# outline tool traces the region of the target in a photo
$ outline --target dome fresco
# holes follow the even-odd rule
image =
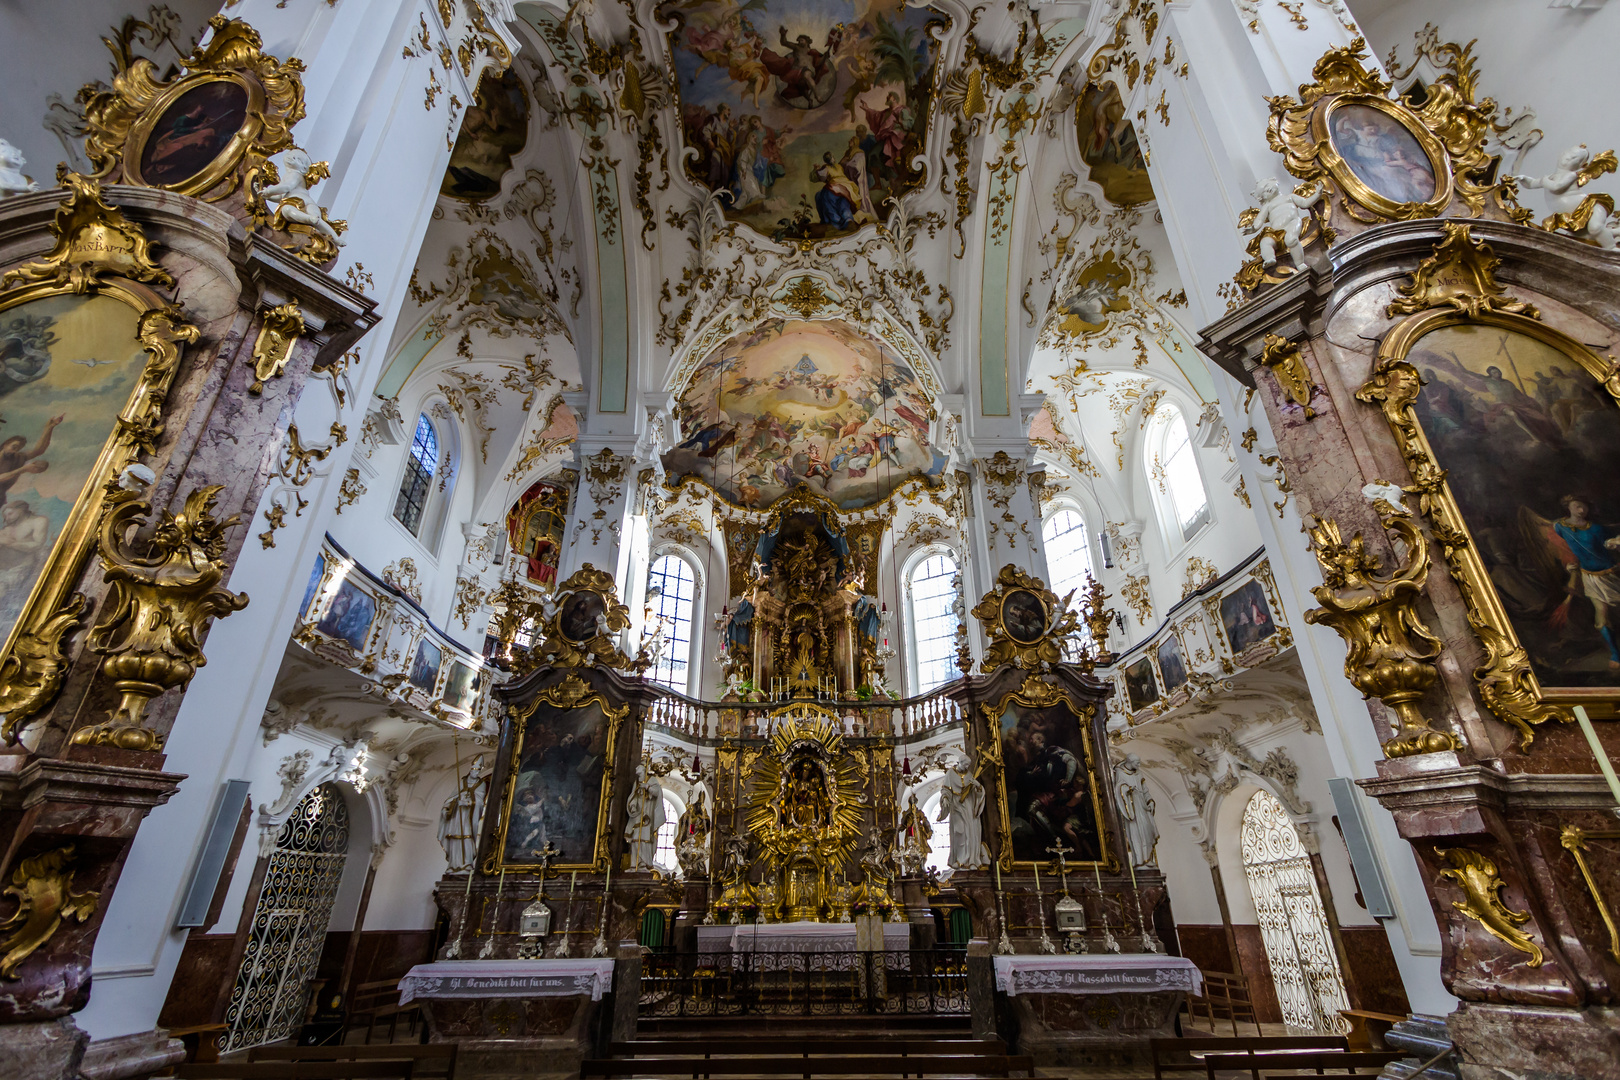
[[[662,459],[672,481],[694,475],[736,504],[764,508],[801,482],[844,509],[858,509],[882,500],[904,481],[919,476],[938,477],[946,459],[930,445],[927,431],[935,410],[915,371],[891,350],[842,323],[776,319],[722,343],[696,368],[677,405],[681,441]]]

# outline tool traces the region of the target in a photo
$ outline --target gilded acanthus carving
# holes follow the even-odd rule
[[[262,394],[266,382],[282,373],[298,340],[305,331],[305,324],[300,306],[295,299],[265,310],[259,333],[255,341],[250,361],[254,369],[255,378],[248,392],[257,395]]]
[[[1520,928],[1530,921],[1529,911],[1517,912],[1507,907],[1500,895],[1505,883],[1495,862],[1487,856],[1467,848],[1437,848],[1435,853],[1445,859],[1450,866],[1439,871],[1439,877],[1458,886],[1464,893],[1464,900],[1453,901],[1452,906],[1464,916],[1479,923],[1493,936],[1530,957],[1524,964],[1529,968],[1539,968],[1544,961],[1543,949]]]
[[[103,199],[100,183],[96,179],[59,169],[58,182],[69,191],[67,197],[59,207],[49,228],[56,241],[52,250],[39,260],[13,269],[0,278],[0,290],[18,283],[48,282],[78,294],[88,293],[101,276],[114,276],[172,287],[174,279],[151,258],[150,245],[141,229]]]
[[[618,600],[613,575],[587,563],[557,587],[556,593],[538,601],[538,612],[517,605],[521,616],[526,613],[538,614],[534,635],[539,641],[527,658],[526,668],[553,667],[566,668],[597,665],[628,670],[634,662],[618,648],[620,634],[630,626],[629,608]],[[489,598],[491,603],[504,598],[505,585]],[[502,615],[494,620],[503,630]]]
[[[110,587],[100,618],[87,637],[88,648],[106,657],[101,669],[122,697],[109,721],[75,731],[72,742],[83,745],[109,744],[126,749],[159,750],[162,738],[143,725],[149,701],[169,688],[186,685],[206,659],[198,640],[209,618],[225,616],[246,606],[249,597],[219,587],[228,569],[224,562],[225,530],[240,522],[235,515],[221,522],[212,515],[219,485],[194,489],[179,516],[163,511],[148,543],[130,540],[130,531],[143,525],[152,508],[136,491],[121,490],[110,497],[100,526],[99,551]]]
[[[1302,355],[1299,344],[1279,335],[1267,333],[1265,337],[1259,362],[1273,372],[1289,400],[1302,408],[1307,421],[1318,415],[1309,403],[1317,388]]]
[[[66,918],[83,923],[94,914],[100,898],[98,890],[73,891],[75,847],[68,845],[35,856],[19,860],[10,884],[0,894],[15,900],[18,909],[0,925],[0,931],[11,931],[0,943],[0,979],[18,979],[17,968],[55,934]]]
[[[1064,661],[1065,642],[1084,633],[1080,628],[1081,616],[1076,606],[1071,606],[1073,593],[1061,598],[1047,588],[1044,582],[1009,563],[1001,569],[992,588],[971,611],[980,621],[990,641],[980,666],[987,673],[1008,662],[1034,670]],[[1095,588],[1086,600],[1091,603],[1099,602],[1103,594]],[[1105,636],[1096,648],[1107,650]],[[1088,611],[1087,626],[1096,612]]]
[[[1376,696],[1395,713],[1398,725],[1397,735],[1382,744],[1386,757],[1397,757],[1458,749],[1458,739],[1449,733],[1432,729],[1416,704],[1439,678],[1435,662],[1443,646],[1422,621],[1415,606],[1424,589],[1431,563],[1428,544],[1407,513],[1382,500],[1377,504],[1385,527],[1393,531],[1406,546],[1405,563],[1388,576],[1379,576],[1380,561],[1368,552],[1359,532],[1345,542],[1335,521],[1317,519],[1308,532],[1326,583],[1311,590],[1323,607],[1306,612],[1306,621],[1330,626],[1349,646],[1344,668],[1346,676],[1366,697]]]
[[[1539,314],[1533,306],[1513,297],[1495,280],[1494,272],[1500,261],[1485,242],[1473,240],[1468,225],[1448,222],[1442,225],[1442,238],[1431,255],[1425,258],[1413,272],[1411,280],[1397,287],[1400,297],[1389,304],[1386,312],[1391,318],[1442,307],[1450,308],[1475,318],[1486,312],[1502,312],[1538,318]]]

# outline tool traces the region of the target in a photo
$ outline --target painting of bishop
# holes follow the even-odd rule
[[[887,217],[886,199],[900,197],[921,178],[909,163],[922,152],[938,45],[930,30],[945,18],[931,9],[906,7],[903,0],[755,0],[739,5],[729,0],[679,0],[661,9],[679,24],[671,36],[686,145],[697,152],[687,165],[694,178],[723,195],[729,217],[775,238],[817,239],[843,235]]]

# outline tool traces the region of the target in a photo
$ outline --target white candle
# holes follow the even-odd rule
[[[1573,711],[1585,737],[1597,761],[1599,768],[1607,783],[1617,803],[1620,803],[1620,780],[1599,739],[1584,707],[1576,706]]]

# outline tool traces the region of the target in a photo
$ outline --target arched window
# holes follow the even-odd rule
[[[915,662],[915,693],[924,694],[955,677],[958,617],[952,607],[958,596],[955,580],[959,569],[955,560],[949,553],[939,552],[919,561],[908,575],[908,590],[911,606],[911,625]]]
[[[654,559],[648,581],[648,602],[654,616],[662,621],[666,642],[664,650],[650,676],[655,681],[684,694],[688,689],[691,630],[695,599],[695,576],[691,566],[679,556],[667,554]]]
[[[1166,408],[1157,450],[1150,463],[1154,483],[1162,497],[1162,512],[1166,512],[1167,526],[1173,537],[1182,540],[1190,539],[1210,519],[1208,499],[1185,421],[1179,410]]]
[[[1074,590],[1076,603],[1086,595],[1089,577],[1094,572],[1086,526],[1081,515],[1070,509],[1062,509],[1047,519],[1043,528],[1043,535],[1050,589],[1061,597]]]
[[[1242,855],[1284,1023],[1291,1028],[1340,1033],[1348,1030],[1339,1012],[1350,1007],[1344,987],[1339,960],[1329,933],[1312,863],[1289,816],[1277,798],[1263,789],[1254,795],[1244,810],[1241,835]]]
[[[673,800],[667,797],[664,800],[664,821],[657,831],[654,862],[666,870],[673,872],[678,866],[675,845],[675,834],[681,811]]]
[[[426,414],[419,417],[393,513],[396,519],[414,535],[419,535],[434,476],[440,461],[440,448],[437,432]]]
[[[937,822],[940,813],[942,795],[936,792],[927,799],[922,808],[927,819],[933,824],[930,839],[930,850],[925,865],[936,869],[942,876],[947,874],[949,870],[950,839],[949,822]]]

